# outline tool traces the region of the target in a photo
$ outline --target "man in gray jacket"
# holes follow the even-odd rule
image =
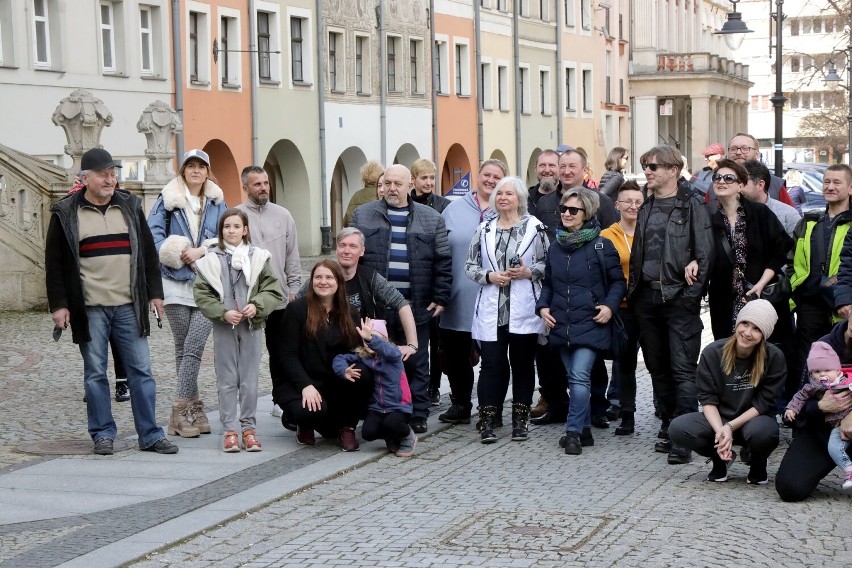
[[[412,429],[417,433],[426,433],[430,402],[428,394],[429,374],[428,340],[430,319],[440,315],[449,298],[452,264],[444,219],[430,207],[411,201],[408,195],[412,182],[411,172],[404,166],[398,164],[387,168],[383,179],[384,197],[380,200],[363,205],[355,210],[350,224],[365,235],[366,251],[360,263],[375,270],[389,281],[411,304],[417,329],[417,345],[411,345],[405,338],[401,323],[395,313],[386,314],[391,340],[400,345],[407,345],[416,352],[407,359],[405,366],[413,401]]]

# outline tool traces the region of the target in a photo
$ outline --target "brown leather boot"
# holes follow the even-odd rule
[[[542,416],[547,412],[548,406],[544,396],[540,394],[538,401],[535,406],[530,409],[529,416],[531,418],[538,418]]]
[[[204,405],[202,400],[198,399],[190,402],[189,410],[192,418],[192,425],[198,429],[201,434],[210,434],[212,431],[211,426],[204,410]]]
[[[168,435],[178,435],[182,437],[200,437],[200,430],[196,427],[192,425],[189,410],[189,402],[185,401],[181,402],[174,402],[172,406],[172,411],[168,426]]]

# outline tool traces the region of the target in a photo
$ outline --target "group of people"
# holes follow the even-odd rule
[[[295,224],[287,210],[270,202],[267,172],[253,165],[241,172],[246,202],[229,210],[212,173],[209,155],[198,149],[184,154],[179,175],[164,188],[146,221],[138,198],[115,188],[115,161],[99,148],[84,154],[82,178],[85,189],[54,204],[47,242],[47,289],[54,324],[63,329],[69,325],[83,355],[90,432],[98,454],[111,454],[115,433],[106,378],[107,339],[112,338],[125,366],[140,448],[167,454],[178,451],[154,421],[154,386],[147,349],[148,309],[167,318],[174,338],[177,384],[167,433],[190,438],[212,432],[198,390],[198,370],[205,343],[212,329],[224,452],[260,451],[255,419],[261,330],[264,326],[275,403],[300,444],[315,444],[315,434],[336,439],[346,452],[359,449],[355,428],[362,419],[362,439],[382,439],[397,456],[411,456],[435,401],[442,371],[449,377],[451,404],[438,420],[455,424],[471,423],[474,367],[482,361],[477,384],[480,441],[493,444],[503,423],[502,406],[512,382],[511,440],[528,440],[530,423],[565,422],[559,445],[572,456],[595,444],[591,427],[608,427],[607,414],[620,420],[616,435],[634,434],[637,354],[640,347],[652,379],[655,412],[662,422],[655,447],[673,464],[689,463],[693,450],[714,460],[708,480],[725,481],[736,443],[744,446],[741,459],[750,462],[749,483],[767,482],[767,459],[778,443],[777,413],[786,413],[800,429],[777,474],[778,491],[785,500],[804,499],[835,462],[852,472],[852,464],[838,460],[851,430],[852,394],[837,389],[839,364],[810,368],[810,345],[823,336],[842,359],[847,356],[845,318],[852,309],[852,257],[852,244],[845,248],[852,170],[843,165],[829,166],[825,176],[826,211],[797,221],[772,197],[774,180],[739,134],[731,141],[730,160],[714,153],[710,185],[705,191],[681,177],[683,158],[675,147],[657,146],[640,156],[646,187],[622,179],[628,151],[614,148],[598,192],[586,186],[587,157],[581,148],[541,152],[536,165],[537,184],[529,188],[499,160],[485,160],[478,169],[475,188],[452,202],[435,193],[435,165],[427,160],[385,168],[371,161],[362,171],[365,184],[337,240],[336,260],[319,261],[302,287]],[[701,300],[708,294],[715,342],[701,351]],[[541,394],[537,416],[531,407],[537,373]],[[808,372],[816,385],[806,393],[797,393]],[[821,456],[803,476],[800,464]],[[828,412],[829,422],[804,421]],[[604,359],[612,360],[612,378],[608,377]]]

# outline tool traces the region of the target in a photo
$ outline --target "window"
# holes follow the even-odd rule
[[[196,12],[190,12],[189,27],[189,53],[190,63],[189,70],[190,82],[199,82],[199,63],[198,42],[199,20],[199,14]]]
[[[34,47],[34,59],[36,68],[51,68],[51,63],[49,21],[48,6],[48,0],[33,0]]]
[[[583,30],[591,30],[591,0],[581,0],[581,26]]]
[[[480,90],[479,88],[481,105],[484,110],[491,110],[493,107],[492,84],[492,66],[490,61],[484,61],[481,63]]]
[[[140,36],[141,44],[140,49],[141,63],[141,71],[142,75],[152,75],[154,71],[154,37],[152,11],[150,7],[140,7]]]
[[[548,14],[549,6],[549,0],[539,0],[539,16],[540,20],[545,22],[549,21],[549,12]]]
[[[435,61],[434,65],[435,69],[436,92],[440,94],[449,94],[449,75],[448,44],[446,36],[439,38],[436,36],[434,52]]]
[[[209,87],[211,80],[211,63],[212,51],[210,34],[209,5],[198,2],[188,2],[188,36],[187,63],[190,86],[201,87]]]
[[[400,75],[400,59],[402,55],[400,47],[401,38],[392,36],[387,36],[386,45],[387,84],[387,92],[397,92],[402,90],[403,83],[398,83],[397,79]]]
[[[531,114],[531,102],[530,97],[531,93],[530,78],[530,71],[528,66],[522,64],[518,69],[520,77],[520,100],[519,105],[522,113],[527,114]]]
[[[258,71],[259,81],[267,83],[277,83],[281,81],[279,56],[280,46],[278,5],[267,3],[262,9],[258,8],[256,15]]]
[[[564,10],[565,26],[570,27],[575,27],[575,21],[576,16],[575,11],[575,0],[564,0]]]
[[[454,47],[455,81],[456,95],[461,96],[471,96],[470,73],[470,63],[469,46],[466,40],[457,39]]]
[[[497,0],[497,10],[505,12],[507,11],[507,0]]]
[[[369,38],[365,36],[355,36],[355,86],[357,94],[364,94],[369,91],[365,88],[365,78],[367,79],[366,84],[369,85],[369,64],[365,69],[364,62],[364,54],[369,52]]]
[[[104,72],[113,73],[116,71],[115,58],[115,39],[114,16],[113,6],[112,2],[101,2],[100,7],[100,14],[101,18],[100,22],[101,34],[102,66]]]
[[[15,62],[13,55],[13,35],[11,26],[12,18],[12,8],[10,2],[0,2],[0,66],[13,66]],[[0,182],[0,189],[2,185]]]
[[[291,17],[290,22],[291,72],[293,82],[304,82],[304,70],[303,66],[304,62],[303,53],[303,31],[302,33],[303,18]]]
[[[506,65],[498,65],[497,69],[498,87],[498,108],[502,111],[509,111],[509,91],[508,68]]]
[[[571,112],[576,111],[577,107],[576,78],[576,69],[573,67],[566,67],[565,72],[565,110]]]
[[[425,80],[423,58],[423,40],[417,39],[410,39],[409,44],[409,65],[411,94],[419,94],[425,92]]]
[[[330,92],[345,92],[345,86],[346,82],[344,72],[345,51],[344,46],[344,37],[342,32],[334,31],[330,31],[328,35],[328,80]]]
[[[593,88],[592,79],[592,70],[588,69],[583,69],[582,72],[583,105],[583,112],[592,112],[592,92]]]
[[[612,51],[606,51],[605,56],[605,100],[608,104],[612,102]]]
[[[220,17],[219,46],[220,51],[218,57],[221,85],[225,87],[238,88],[241,82],[241,55],[240,51],[242,43],[240,39],[239,11],[221,7],[218,10]]]
[[[539,93],[540,111],[542,115],[551,115],[551,94],[550,71],[549,69],[539,69]]]
[[[515,0],[519,5],[519,16],[524,17],[529,17],[529,8],[528,4],[529,0]]]

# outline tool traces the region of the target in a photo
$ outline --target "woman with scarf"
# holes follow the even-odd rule
[[[611,349],[611,321],[625,295],[626,285],[618,253],[611,241],[600,236],[601,227],[595,217],[599,204],[598,194],[582,187],[567,191],[561,198],[560,207],[562,227],[557,230],[555,240],[548,249],[544,281],[541,296],[536,305],[537,312],[550,332],[550,347],[559,349],[567,374],[570,397],[569,411],[565,428],[565,453],[571,455],[582,454],[582,446],[590,446],[594,444],[590,429],[590,393],[591,371],[600,351]]]
[[[500,180],[489,199],[490,208],[499,215],[480,224],[471,241],[465,268],[467,276],[479,285],[474,308],[471,335],[479,344],[482,365],[477,387],[479,403],[481,443],[496,443],[495,427],[509,386],[511,368],[513,397],[512,412],[512,440],[521,441],[528,439],[528,421],[535,381],[534,358],[539,335],[544,333],[543,321],[535,315],[535,304],[540,294],[548,242],[544,225],[535,217],[527,213],[528,189],[518,177],[507,177]]]
[[[198,375],[204,347],[213,325],[199,310],[193,296],[193,287],[196,277],[194,263],[207,253],[205,241],[215,242],[219,219],[227,208],[221,188],[213,181],[209,156],[202,150],[194,149],[184,153],[179,175],[164,187],[149,216],[148,221],[160,258],[166,315],[173,335],[175,350],[177,386],[168,427],[168,434],[184,437],[194,437],[212,432],[198,390]]]
[[[736,316],[747,301],[760,298],[767,285],[777,282],[793,243],[773,212],[765,205],[748,200],[742,196],[741,191],[748,181],[748,172],[743,166],[731,160],[723,159],[718,161],[712,177],[714,191],[719,207],[712,217],[712,225],[716,249],[708,290],[711,322],[714,339],[718,340],[730,337],[734,329]],[[773,303],[780,320],[790,318],[788,300]],[[768,341],[776,344],[780,339],[777,335]],[[785,328],[779,325],[779,331],[783,332]]]

